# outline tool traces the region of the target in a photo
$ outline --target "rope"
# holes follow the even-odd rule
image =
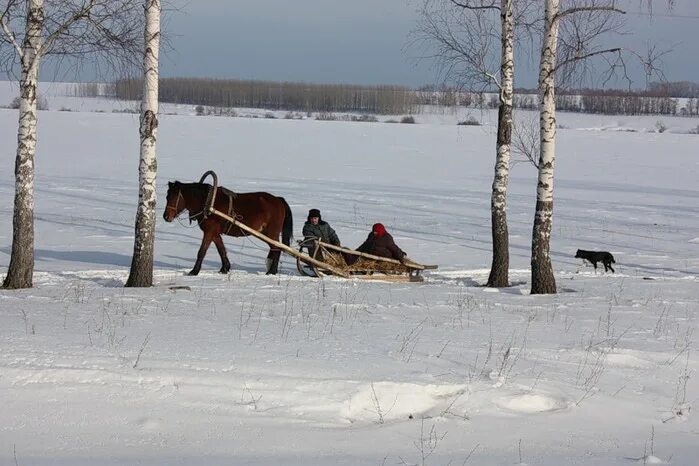
[[[182,216],[180,215],[179,214],[176,218],[179,224],[184,227],[189,229],[198,227],[199,225],[198,221],[195,225],[188,225],[182,222]]]

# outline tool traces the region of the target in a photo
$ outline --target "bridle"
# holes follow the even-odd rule
[[[174,206],[167,205],[166,207],[166,211],[168,211],[168,209],[173,209],[175,213],[174,217],[173,215],[173,220],[178,217],[178,207],[180,199],[184,199],[181,192],[181,187],[178,187],[178,193],[176,201]]]
[[[180,200],[181,198],[186,205],[186,201],[182,193],[182,189],[180,185],[178,188],[178,193],[176,201],[174,206],[167,205],[165,209],[167,213],[168,209],[172,209],[175,213],[172,220],[179,219],[178,208]],[[205,212],[206,208],[204,207],[201,211],[195,214],[190,214],[189,216],[190,224],[193,219],[200,221],[197,217],[201,216]],[[182,213],[188,207],[185,205],[182,210]]]

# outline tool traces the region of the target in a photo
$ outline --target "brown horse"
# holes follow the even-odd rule
[[[221,273],[229,273],[230,265],[221,234],[237,237],[250,235],[222,217],[205,212],[207,200],[213,187],[209,184],[201,183],[183,183],[176,181],[168,183],[167,202],[163,216],[166,222],[171,222],[186,209],[189,214],[190,221],[196,220],[204,234],[194,267],[188,274],[193,275],[198,274],[208,248],[212,240],[216,246],[222,261]],[[229,215],[239,221],[277,241],[281,232],[283,244],[289,245],[293,229],[291,209],[284,199],[265,192],[235,193],[220,186],[217,191],[214,208]],[[267,274],[277,274],[281,250],[271,247],[267,257]]]

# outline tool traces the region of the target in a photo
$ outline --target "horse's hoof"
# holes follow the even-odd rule
[[[219,270],[219,273],[224,274],[228,274],[230,270],[231,269],[223,269],[223,268]]]
[[[191,270],[193,271],[191,271],[186,275],[191,276],[197,276],[199,272],[200,271]]]

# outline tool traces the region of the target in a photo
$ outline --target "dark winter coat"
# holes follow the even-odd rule
[[[386,232],[382,236],[378,236],[371,232],[365,242],[356,249],[358,251],[383,257],[391,258],[401,261],[407,254],[399,248],[395,243],[392,236]]]
[[[314,237],[319,238],[322,242],[329,243],[333,245],[340,246],[340,241],[335,231],[327,222],[320,220],[316,226],[310,220],[305,222],[302,231],[304,238]]]

